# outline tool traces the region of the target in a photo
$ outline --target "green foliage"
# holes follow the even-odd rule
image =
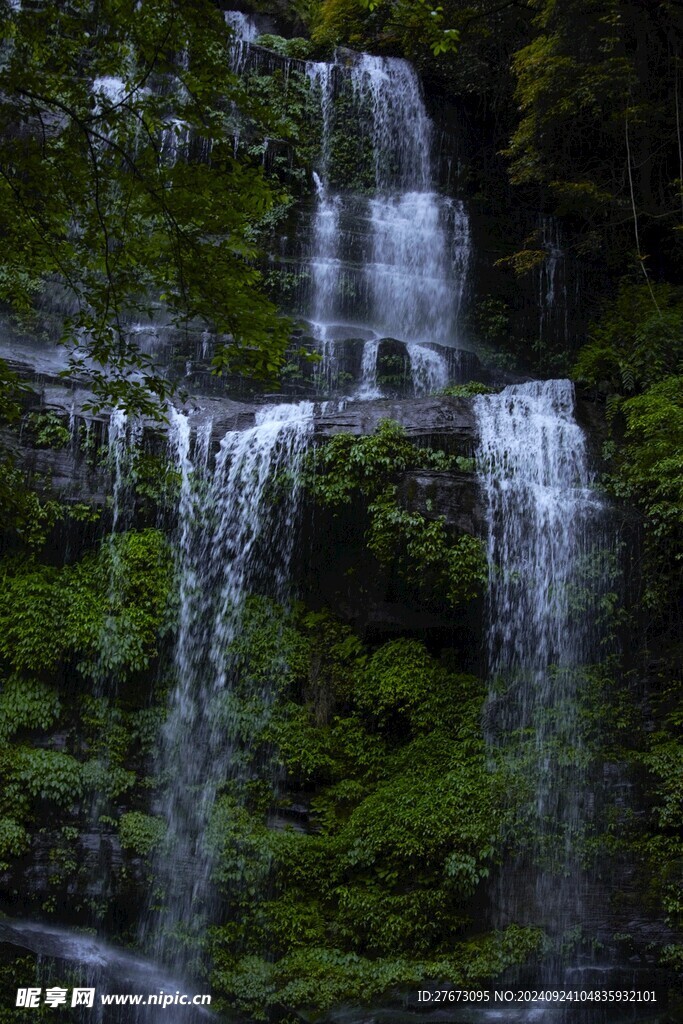
[[[434,592],[453,606],[468,601],[477,595],[488,576],[483,546],[479,540],[469,535],[451,538],[443,517],[429,521],[422,513],[405,508],[398,502],[398,489],[392,481],[409,469],[428,468],[444,470],[460,468],[459,457],[449,457],[444,452],[418,448],[408,440],[403,429],[391,421],[381,421],[375,434],[356,438],[347,434],[339,434],[311,454],[304,475],[306,483],[320,502],[333,508],[349,504],[356,493],[366,499],[370,523],[366,536],[368,547],[383,565],[397,564],[402,575],[411,583],[421,584],[425,593]]]
[[[509,329],[510,311],[504,300],[494,296],[487,296],[477,303],[470,318],[480,341],[488,345],[494,345],[501,341]]]
[[[352,4],[344,3],[340,0],[322,0],[314,14],[312,37],[315,42],[327,46],[333,46],[343,42],[365,48],[370,34],[380,35],[384,42],[398,43],[406,55],[413,56],[430,51],[435,56],[456,51],[460,35],[456,28],[444,26],[444,8],[426,0],[357,0]]]
[[[651,290],[645,285],[624,281],[614,302],[607,306],[601,318],[591,326],[590,340],[580,351],[573,374],[577,380],[615,393],[628,395],[640,392],[670,374],[677,374],[683,372],[683,294],[679,289],[666,285],[655,285]]]
[[[96,9],[49,0],[34,12],[6,6],[4,26],[7,44],[0,74],[0,165],[0,218],[5,246],[0,295],[27,319],[41,293],[58,278],[78,311],[65,321],[63,339],[74,348],[74,360],[92,379],[99,402],[156,414],[170,387],[124,328],[132,313],[145,313],[154,296],[162,296],[176,325],[205,322],[220,338],[214,366],[274,378],[284,352],[288,333],[274,306],[262,295],[251,228],[273,205],[273,195],[258,165],[233,155],[229,100],[248,101],[230,71],[231,34],[218,7],[206,0],[180,6],[157,0],[142,6],[105,3]],[[196,143],[187,159],[169,160],[161,143],[171,117],[184,126]],[[203,147],[212,149],[210,163],[194,155]],[[150,90],[150,81],[164,86]]]
[[[308,666],[309,643],[282,615],[281,609],[270,601],[256,596],[249,598],[242,613],[239,635],[231,642],[228,653],[238,673],[241,684],[250,692],[258,687],[284,691]]]
[[[159,845],[163,838],[166,830],[165,822],[161,819],[150,816],[141,812],[134,811],[124,813],[119,820],[118,827],[121,846],[125,849],[129,849],[140,856],[146,857]]]
[[[337,1005],[350,1002],[367,1004],[375,1002],[388,992],[401,987],[413,990],[427,979],[433,979],[440,983],[478,988],[486,979],[499,974],[507,968],[527,961],[541,950],[541,935],[537,929],[512,926],[499,935],[462,943],[455,951],[428,959],[411,957],[371,957],[346,951],[332,945],[321,945],[297,949],[276,963],[264,960],[258,955],[246,956],[235,962],[223,956],[213,977],[215,986],[233,993],[235,1002],[249,1011],[258,1020],[266,1020],[268,1008],[294,1007],[310,1011],[325,1012]]]
[[[149,529],[141,532],[132,531],[112,537],[110,542],[104,545],[97,557],[83,559],[67,576],[66,636],[69,643],[83,658],[79,665],[80,670],[95,677],[115,673],[121,678],[146,668],[158,652],[158,639],[170,626],[168,602],[173,580],[171,554],[166,540],[158,530]]]
[[[509,256],[500,259],[496,261],[495,266],[500,267],[509,268],[519,277],[529,273],[541,266],[547,259],[547,253],[545,250],[533,249],[522,249]]]
[[[406,436],[402,427],[390,420],[382,420],[374,434],[360,437],[342,433],[333,437],[323,446],[315,450],[310,457],[306,473],[306,479],[314,494],[321,502],[332,507],[349,504],[355,492],[366,498],[372,498],[380,494],[391,481],[400,473],[412,468],[448,468],[449,459],[442,453],[417,448]]]
[[[639,758],[655,779],[654,791],[658,802],[654,809],[655,826],[641,839],[640,850],[649,860],[651,874],[651,885],[667,916],[667,923],[678,930],[683,923],[683,841],[681,837],[681,828],[683,821],[683,743],[665,733],[655,735],[649,749]]]
[[[383,646],[371,658],[363,675],[357,698],[360,707],[381,719],[391,712],[416,713],[429,694],[440,682],[438,668],[427,653],[423,645],[417,641],[408,639],[399,639]]]
[[[0,467],[2,471],[0,486],[0,506],[4,531],[11,537],[16,538],[29,549],[38,550],[44,546],[54,526],[61,520],[69,516],[69,508],[52,499],[42,500],[35,491],[26,486],[24,475],[15,465],[13,459],[9,457],[3,458],[0,451]]]
[[[683,304],[679,290],[663,285],[634,287],[624,283],[616,299],[593,328],[591,340],[580,353],[574,375],[608,392],[607,409],[612,435],[603,450],[608,470],[606,481],[613,494],[637,507],[643,516],[645,528],[641,574],[642,585],[641,608],[651,619],[651,627],[659,633],[658,645],[669,629],[678,634],[678,606],[681,584],[681,559],[683,555],[683,461],[680,454],[683,443]]]
[[[515,54],[513,66],[517,81],[516,97],[522,114],[509,148],[513,178],[517,182],[564,180],[570,170],[572,181],[580,180],[587,161],[579,156],[579,138],[584,144],[603,131],[618,139],[619,125],[613,115],[623,108],[634,78],[631,63],[624,52],[623,27],[618,16],[616,0],[586,5],[582,0],[571,0],[561,9],[550,0],[540,3],[536,22],[539,34]],[[570,154],[579,157],[574,167],[569,160]]]
[[[459,985],[470,985],[521,961],[539,950],[539,934],[535,930],[511,928],[498,937],[464,943],[459,952],[429,959],[410,957],[370,957],[348,952],[329,945],[294,951],[276,966],[269,966],[254,957],[245,962],[233,982],[244,1000],[263,1020],[261,1007],[280,1000],[286,1005],[326,1011],[347,1000],[370,1002],[399,985],[416,987],[428,977]],[[254,973],[251,983],[243,974]]]
[[[271,860],[271,837],[264,823],[255,818],[233,797],[226,794],[217,803],[213,811],[205,840],[219,860],[214,876],[227,891],[232,885],[240,888],[239,899],[245,909],[260,899],[269,875]]]
[[[575,376],[608,394],[607,409],[612,435],[604,450],[608,468],[607,483],[613,494],[640,509],[645,526],[639,571],[641,589],[634,614],[642,623],[638,635],[642,659],[654,694],[663,686],[658,676],[678,675],[680,662],[680,628],[681,560],[683,556],[683,348],[683,305],[680,290],[667,285],[637,286],[624,281],[617,296],[592,329],[590,341],[580,353]],[[622,708],[622,734],[613,738],[636,748],[623,754],[632,764],[648,768],[646,790],[652,809],[646,820],[628,829],[625,841],[648,869],[642,884],[651,903],[662,908],[671,926],[678,928],[683,920],[681,781],[682,751],[680,732],[680,687],[666,683],[660,696],[661,709],[655,709],[656,731],[638,737],[638,709]],[[620,708],[617,703],[611,712],[610,733],[618,732]],[[660,660],[655,674],[650,667],[655,649]],[[663,949],[663,963],[677,956]],[[624,841],[623,828],[617,834]]]
[[[61,704],[57,693],[50,687],[39,681],[12,677],[4,684],[0,697],[0,741],[6,740],[19,729],[39,729],[45,731],[58,719],[61,709]]]
[[[95,556],[89,556],[74,566],[61,569],[40,565],[31,559],[5,562],[2,571],[3,586],[0,592],[0,655],[14,671],[40,672],[52,669],[69,653],[79,655],[81,671],[97,676],[115,671],[122,677],[146,667],[157,651],[158,635],[169,626],[167,610],[172,577],[171,555],[166,542],[159,530],[148,530],[117,535]]]
[[[25,828],[11,818],[2,816],[0,820],[0,870],[7,870],[10,862],[7,858],[19,857],[26,852],[30,844],[30,837]]]
[[[280,802],[286,815],[290,792],[310,794],[312,831],[267,827],[267,806],[255,787],[230,788],[217,800],[206,839],[217,858],[215,878],[225,897],[227,923],[212,930],[213,984],[234,1005],[262,1020],[270,1009],[323,1012],[341,1000],[377,998],[390,987],[426,977],[479,980],[531,955],[539,946],[538,932],[517,930],[468,942],[461,936],[470,921],[470,901],[497,858],[504,825],[500,778],[489,768],[480,723],[484,691],[478,680],[448,671],[417,640],[397,639],[369,652],[353,633],[325,612],[284,611],[259,600],[248,610],[247,627],[234,648],[255,683],[277,679],[274,701],[262,731],[249,741],[263,748],[277,747]],[[265,942],[273,958],[268,964],[260,956]]]
[[[0,752],[0,773],[5,780],[3,806],[16,809],[26,807],[29,797],[41,799],[54,806],[70,806],[81,794],[83,789],[81,764],[71,755],[58,751],[20,746]]]
[[[484,547],[480,540],[464,533],[454,541],[450,539],[443,516],[431,521],[418,512],[411,512],[397,504],[395,488],[389,488],[369,505],[370,525],[367,534],[367,546],[383,564],[390,564],[398,557],[402,573],[409,582],[419,583],[428,590],[436,588],[437,593],[443,593],[448,603],[453,606],[469,601],[476,597],[489,577]]]
[[[42,447],[59,449],[68,445],[71,441],[71,432],[61,417],[54,413],[31,413],[27,418],[27,426],[34,442],[37,447]]]
[[[19,419],[21,412],[21,398],[30,390],[27,384],[20,381],[16,373],[10,369],[6,361],[0,358],[0,422],[7,423],[14,423]]]
[[[637,501],[647,516],[649,523],[658,539],[680,544],[683,538],[683,376],[670,376],[648,388],[643,394],[625,401],[620,406],[626,425],[623,453],[614,485],[618,491]],[[668,553],[676,555],[678,551],[676,547]]]
[[[140,508],[140,515],[143,516],[150,511],[156,511],[160,508],[172,507],[177,498],[180,487],[180,474],[167,458],[147,452],[140,448],[126,453],[126,465],[121,467],[121,486],[130,487]],[[106,456],[110,459],[110,454],[106,451]]]
[[[492,393],[494,389],[487,385],[477,381],[470,381],[464,384],[451,385],[443,389],[441,394],[445,396],[468,398],[473,396]]]
[[[365,40],[366,26],[366,8],[362,0],[325,0],[311,9],[311,38],[315,44],[330,50],[341,43],[362,47]]]
[[[40,497],[32,487],[27,486],[25,475],[17,466],[11,444],[0,444],[0,516],[4,538],[34,550],[42,548],[56,524],[62,521],[94,521],[100,512],[84,504],[66,504],[49,497]],[[21,413],[20,397],[29,389],[18,381],[15,374],[4,370],[0,359],[0,390],[6,389],[0,401],[0,419],[10,424],[13,433],[17,425],[27,430],[33,444],[39,447],[63,448],[71,439],[70,431],[55,414],[29,414],[24,423],[18,424]],[[19,445],[20,435],[11,441]]]
[[[168,597],[174,576],[168,544],[158,530],[119,534],[77,563],[60,568],[40,564],[34,557],[5,559],[1,565],[0,612],[0,657],[6,677],[0,687],[0,856],[4,871],[27,851],[33,835],[39,829],[51,832],[51,866],[49,883],[55,892],[81,893],[79,829],[82,806],[96,796],[102,824],[114,823],[112,804],[126,794],[128,799],[141,799],[135,788],[141,781],[160,726],[161,712],[153,707],[127,707],[115,699],[86,693],[92,683],[111,676],[121,685],[146,668],[157,654],[159,639],[170,626]],[[131,810],[120,823],[121,844],[145,856],[159,840],[160,822]],[[92,896],[82,896],[92,911]],[[46,910],[55,905],[52,898],[45,903]],[[53,736],[56,726],[68,726]],[[148,704],[148,692],[141,699]]]
[[[5,562],[1,569],[3,582],[0,591],[0,656],[14,670],[43,671],[53,669],[59,661],[66,645],[63,628],[64,604],[59,571],[51,567],[39,566],[31,560]]]
[[[311,57],[314,47],[310,40],[301,37],[291,38],[268,34],[265,34],[258,37],[257,44],[284,56],[302,60],[306,60]]]
[[[299,193],[308,188],[308,169],[317,156],[320,142],[320,108],[312,95],[308,76],[299,68],[293,67],[286,76],[282,68],[275,68],[270,75],[248,71],[244,79],[243,87],[247,98],[246,109],[240,109],[240,132],[249,155],[264,162],[268,169],[274,202],[261,218],[255,219],[251,229],[256,239],[261,236],[270,238],[282,219],[290,210],[295,192]],[[282,40],[278,37],[260,37],[273,44],[272,49],[284,55],[283,50],[301,48],[306,40]]]

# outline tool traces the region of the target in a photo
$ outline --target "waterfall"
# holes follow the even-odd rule
[[[432,141],[432,125],[425,109],[418,78],[412,66],[406,60],[361,54],[350,66],[349,73],[352,88],[356,102],[361,111],[367,110],[369,114],[369,128],[375,172],[375,184],[378,191],[385,193],[394,188],[405,190],[419,189],[425,191],[430,188],[432,181],[431,153]]]
[[[230,10],[224,12],[225,21],[232,29],[237,39],[248,42],[253,42],[258,36],[258,30],[251,16],[242,12]]]
[[[262,407],[257,413],[253,429],[228,432],[222,439],[212,472],[209,468],[210,423],[199,428],[193,440],[188,417],[174,411],[171,415],[171,450],[182,482],[179,509],[178,566],[180,593],[178,634],[175,651],[175,682],[161,739],[157,768],[166,790],[158,810],[167,823],[167,840],[156,862],[157,887],[164,894],[162,910],[149,912],[143,935],[156,958],[176,969],[187,970],[193,944],[201,942],[218,902],[212,886],[212,857],[203,839],[218,789],[229,780],[245,782],[244,747],[249,744],[239,712],[247,701],[267,715],[269,694],[248,692],[230,661],[229,644],[239,631],[244,598],[259,587],[280,602],[288,598],[288,567],[293,546],[298,507],[297,474],[312,430],[313,404]],[[277,478],[287,474],[289,488],[278,503],[272,491]]]
[[[365,342],[363,347],[360,382],[355,397],[365,400],[370,400],[382,397],[377,382],[377,363],[379,348],[379,342],[370,340]]]
[[[461,205],[427,192],[409,192],[369,201],[371,256],[364,269],[373,326],[382,335],[412,342],[446,342],[452,339],[464,281],[457,282],[457,286],[449,280],[449,273],[457,268],[464,271],[466,262],[462,257],[467,244],[466,222]],[[456,258],[448,243],[454,219],[460,224]]]
[[[568,314],[567,270],[565,265],[566,259],[561,240],[559,224],[555,218],[542,215],[539,226],[540,243],[547,256],[537,270],[538,308],[538,333],[540,350],[546,343],[560,338],[566,342],[569,335]]]
[[[117,533],[121,525],[122,516],[131,511],[130,504],[126,499],[130,497],[131,476],[142,438],[142,422],[138,419],[130,419],[124,410],[116,406],[111,412],[108,429],[107,459],[112,476],[112,519],[111,532],[112,536]],[[129,528],[130,522],[127,516],[122,528]]]
[[[470,253],[469,221],[463,204],[434,192],[432,157],[433,126],[426,111],[418,78],[412,66],[403,59],[345,54],[333,64],[318,62],[307,65],[308,78],[319,99],[322,129],[321,153],[315,180],[316,202],[307,261],[311,283],[306,313],[322,348],[327,328],[334,324],[338,339],[363,337],[369,330],[375,338],[390,337],[415,345],[435,342],[448,345],[458,341],[458,324],[464,297]],[[356,129],[371,155],[372,194],[335,190],[336,100],[340,97],[351,103],[357,118]],[[433,357],[412,358],[414,391],[422,395],[435,378],[424,367]],[[365,395],[376,397],[378,389],[365,377],[360,388]],[[445,375],[438,373],[439,386],[447,381],[447,366]]]
[[[316,214],[313,226],[313,245],[318,254],[311,264],[311,273],[313,281],[313,297],[312,317],[321,324],[321,331],[324,331],[324,321],[326,314],[333,306],[336,293],[339,286],[339,273],[341,261],[336,255],[339,231],[340,197],[328,195],[320,178],[314,173],[318,199]]]
[[[604,510],[592,487],[584,433],[573,417],[573,387],[569,381],[548,381],[508,387],[498,395],[480,396],[474,401],[480,437],[478,471],[487,509],[489,578],[487,641],[491,694],[487,711],[487,725],[492,752],[509,773],[511,789],[529,787],[517,817],[519,855],[506,861],[496,902],[497,926],[516,921],[543,925],[558,940],[587,920],[586,882],[579,863],[582,834],[587,825],[589,790],[582,772],[582,739],[577,701],[582,683],[582,671],[595,653],[597,606],[600,590],[600,523]]]
[[[257,27],[250,15],[237,11],[224,11],[225,23],[230,27],[233,33],[232,48],[232,67],[237,73],[242,70],[249,54],[250,44],[258,38],[259,32]]]
[[[112,501],[112,533],[116,532],[120,515],[121,491],[124,485],[123,474],[123,469],[126,453],[126,435],[127,417],[125,412],[116,406],[111,412],[108,431],[108,459],[112,470],[113,478]]]
[[[426,395],[441,391],[448,384],[449,374],[449,368],[443,356],[439,353],[425,346],[410,343],[407,347],[411,366],[411,374],[416,395]]]
[[[330,167],[332,118],[334,109],[335,79],[336,66],[325,62],[308,62],[307,67],[307,74],[313,88],[319,92],[322,123],[321,150],[320,165],[323,179],[327,180]]]

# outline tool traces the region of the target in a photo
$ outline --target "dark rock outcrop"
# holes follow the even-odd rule
[[[451,397],[430,397],[406,400],[386,399],[371,401],[350,401],[336,405],[329,403],[316,420],[315,434],[319,438],[326,438],[345,432],[358,436],[372,434],[383,419],[393,420],[401,425],[409,438],[431,443],[452,450],[469,449],[475,440],[476,430],[471,399]]]
[[[484,509],[481,502],[481,493],[475,474],[450,471],[446,472],[423,470],[415,470],[402,475],[399,485],[399,501],[412,511],[418,511],[428,519],[443,517],[447,525],[459,531],[477,535],[483,533]]]

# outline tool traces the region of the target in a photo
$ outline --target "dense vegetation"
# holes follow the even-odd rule
[[[680,125],[683,8],[673,0],[512,0],[445,0],[434,9],[422,0],[300,0],[254,6],[277,17],[280,32],[259,41],[276,56],[237,78],[223,14],[209,1],[2,3],[4,49],[0,69],[0,298],[19,337],[61,337],[94,387],[94,406],[112,403],[157,415],[170,381],[136,345],[130,325],[149,310],[195,336],[208,327],[216,339],[214,368],[272,381],[286,360],[290,325],[279,313],[300,282],[263,259],[270,243],[311,189],[310,173],[320,145],[320,111],[302,66],[283,69],[282,56],[324,58],[338,44],[411,58],[420,69],[433,107],[458,105],[473,141],[459,184],[482,215],[497,222],[490,260],[473,299],[469,330],[501,364],[569,374],[604,413],[603,485],[619,506],[635,512],[624,534],[627,601],[604,595],[611,647],[601,666],[584,666],[587,772],[605,761],[626,765],[644,811],[626,819],[608,805],[602,833],[586,837],[586,862],[604,853],[639,859],[638,889],[653,918],[666,919],[671,940],[652,944],[660,963],[683,966],[683,729],[681,618],[683,538],[683,163]],[[480,911],[488,877],[525,835],[514,801],[524,782],[487,758],[482,729],[483,683],[460,665],[454,649],[413,634],[391,639],[355,633],[334,609],[282,608],[254,594],[233,651],[246,686],[274,693],[266,712],[236,693],[254,770],[219,795],[208,832],[225,911],[207,938],[203,965],[222,1003],[283,1020],[431,979],[473,985],[544,952],[536,929],[485,930]],[[150,810],[158,786],[152,757],[171,682],[170,652],[178,623],[171,543],[177,481],[153,442],[128,469],[126,499],[135,514],[111,537],[112,507],[60,502],[46,480],[27,479],[20,466],[20,443],[56,451],[75,446],[93,474],[107,474],[106,443],[36,411],[38,397],[2,364],[0,628],[0,869],[12,903],[49,914],[67,905],[75,923],[106,922],[121,941],[135,941],[135,908],[150,881],[164,825]],[[466,460],[411,444],[396,426],[386,422],[372,437],[336,436],[306,463],[307,498],[325,516],[363,515],[368,572],[400,576],[411,599],[459,622],[472,613],[488,573],[479,541],[405,505],[397,483],[405,470],[468,471]],[[566,252],[583,267],[585,331],[551,338],[529,333],[515,301],[550,257],[529,210],[558,218]],[[82,841],[94,825],[121,844],[109,894],[93,895],[91,862],[81,859]],[[341,128],[332,140],[340,186],[367,187],[367,157]],[[26,893],[23,872],[48,848],[47,886]],[[308,808],[297,826],[293,805]]]

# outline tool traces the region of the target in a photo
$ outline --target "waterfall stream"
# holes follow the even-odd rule
[[[417,75],[407,61],[361,54],[346,62],[308,64],[308,75],[319,96],[322,126],[321,154],[316,179],[317,195],[308,262],[311,284],[307,314],[312,321],[325,358],[345,338],[358,338],[371,331],[370,345],[383,336],[411,343],[415,352],[419,343],[455,344],[458,339],[458,323],[464,296],[470,255],[469,222],[462,202],[442,196],[433,190],[432,125],[425,108]],[[358,126],[371,152],[373,196],[333,189],[334,161],[335,99],[348,93],[358,116]],[[419,394],[435,382],[440,386],[449,379],[446,359],[434,352],[430,356],[410,358],[415,392]],[[374,394],[375,382],[364,375],[359,389],[362,395]],[[437,373],[425,373],[425,364],[439,361],[443,364]],[[329,341],[329,326],[336,327],[336,339]]]
[[[582,928],[600,918],[601,909],[589,900],[589,880],[581,857],[590,831],[593,795],[585,773],[586,759],[579,702],[589,666],[598,654],[600,638],[598,607],[605,585],[605,508],[593,488],[585,437],[573,414],[573,387],[569,381],[552,380],[508,387],[498,395],[477,397],[475,404],[480,440],[476,461],[486,504],[489,580],[486,643],[490,688],[486,719],[491,755],[506,771],[512,802],[516,801],[514,847],[504,863],[494,903],[494,923],[501,928],[513,922],[543,926],[557,954],[563,944],[579,941]],[[545,985],[561,986],[561,960],[555,959],[542,977]]]
[[[539,846],[551,845],[550,870],[535,877],[536,892],[524,892],[524,905],[520,906],[520,887],[504,882],[496,908],[500,925],[516,919],[542,921],[562,933],[581,918],[581,887],[571,865],[571,851],[581,824],[581,787],[566,777],[560,778],[552,761],[558,753],[553,741],[580,744],[576,715],[577,673],[589,657],[589,632],[583,616],[571,615],[571,601],[581,583],[578,567],[588,551],[590,521],[595,511],[583,433],[573,418],[573,388],[568,381],[547,381],[506,388],[500,395],[478,397],[475,404],[480,434],[478,465],[487,506],[488,556],[490,570],[487,647],[494,708],[492,742],[512,743],[512,758],[530,756],[535,783],[528,810]],[[528,734],[533,734],[533,749],[529,751]]]
[[[175,654],[175,682],[160,745],[157,769],[166,789],[159,809],[168,827],[167,841],[157,859],[155,875],[163,893],[162,909],[149,911],[143,936],[157,959],[179,970],[186,968],[214,915],[216,900],[211,881],[212,857],[204,838],[219,787],[231,781],[244,781],[248,769],[243,751],[250,738],[241,729],[240,713],[248,703],[259,704],[258,714],[267,715],[269,693],[246,692],[229,654],[230,643],[238,633],[246,595],[261,588],[278,601],[288,600],[288,568],[294,537],[298,506],[297,474],[307,446],[313,420],[312,403],[264,407],[258,411],[253,429],[229,432],[223,437],[212,471],[209,458],[210,422],[199,426],[193,442],[189,418],[173,412],[171,446],[182,482],[179,509],[178,569],[180,585],[179,629]],[[290,484],[276,497],[273,488],[278,474],[287,473]]]

